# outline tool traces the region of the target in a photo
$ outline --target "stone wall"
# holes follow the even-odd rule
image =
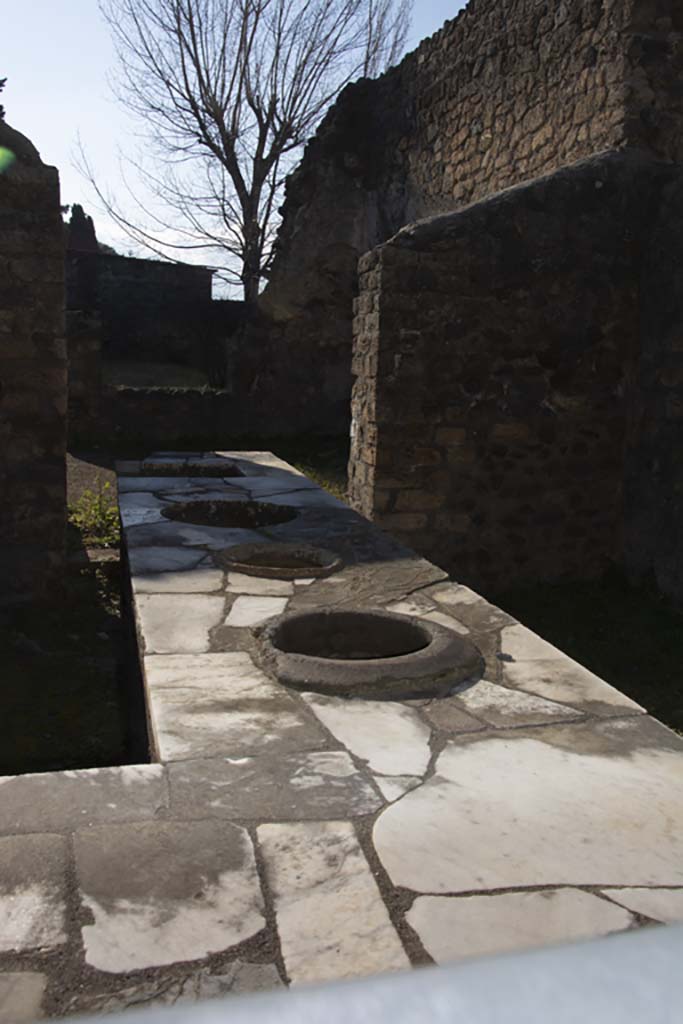
[[[102,382],[102,326],[100,318],[96,313],[85,310],[66,310],[66,330],[68,354],[68,394],[69,424],[76,423],[95,422],[99,416]]]
[[[642,462],[644,440],[634,421],[646,375],[658,366],[646,405],[660,404],[667,385],[658,348],[680,345],[680,324],[669,302],[656,327],[649,311],[642,314],[655,333],[646,345],[640,370],[641,265],[662,186],[676,174],[672,167],[627,150],[590,159],[457,212],[412,225],[361,259],[361,291],[356,303],[351,488],[352,505],[455,575],[475,586],[495,588],[526,580],[598,575],[609,561],[623,557],[625,461]],[[674,440],[665,413],[659,412],[654,449]],[[679,416],[681,368],[672,355],[671,373],[679,388],[677,399],[670,395],[673,414]],[[641,471],[637,486],[642,496],[648,488]],[[662,502],[645,500],[650,516]]]
[[[277,362],[273,374],[310,402],[323,401],[335,410],[341,428],[348,415],[352,310],[359,256],[418,218],[457,208],[591,154],[626,145],[642,147],[666,159],[679,159],[683,145],[683,96],[679,81],[683,70],[682,13],[677,0],[581,0],[551,4],[537,0],[470,0],[468,8],[378,81],[362,81],[348,88],[328,115],[288,185],[275,267],[260,304],[269,321],[255,337],[272,336]]]
[[[0,121],[0,145],[12,151],[18,159],[0,177],[0,413],[0,605],[41,598],[59,584],[65,556],[65,470],[67,382],[64,331],[64,270],[63,235],[57,170],[43,165],[35,148],[24,138]]]

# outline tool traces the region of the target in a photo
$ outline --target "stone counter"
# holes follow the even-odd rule
[[[262,453],[224,453],[244,475],[221,477],[221,456],[161,454],[143,463],[120,467],[119,496],[148,711],[153,764],[0,779],[0,1021],[187,1001],[215,995],[352,977],[604,934],[683,918],[683,743],[641,708],[500,610],[409,551],[275,457]],[[287,610],[349,609],[360,606],[394,612],[441,625],[472,641],[482,653],[482,671],[443,699],[355,700],[287,689],[269,675],[258,650],[262,624]],[[319,545],[342,555],[346,566],[328,578],[285,581],[225,571],[219,553],[231,544],[280,540]],[[186,501],[265,503],[297,511],[288,522],[249,529],[198,525],[167,518],[161,511]]]

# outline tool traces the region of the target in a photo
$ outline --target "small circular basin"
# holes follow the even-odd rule
[[[292,543],[266,543],[237,545],[214,554],[214,561],[222,568],[252,576],[285,580],[306,579],[319,579],[332,575],[343,567],[343,560],[334,552],[309,545]]]
[[[299,689],[343,696],[373,699],[403,699],[444,696],[458,685],[483,673],[483,660],[479,651],[472,642],[440,624],[418,618],[372,609],[340,611],[325,609],[321,610],[287,613],[270,621],[260,634],[261,651],[266,668],[284,684]]]
[[[222,501],[195,500],[184,502],[179,502],[162,509],[162,515],[169,519],[192,524],[226,528],[249,529],[285,523],[292,520],[299,514],[299,510],[291,507],[258,502],[226,500]]]

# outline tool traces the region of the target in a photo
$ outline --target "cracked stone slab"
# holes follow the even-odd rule
[[[259,625],[271,618],[281,614],[285,611],[288,602],[286,597],[248,596],[239,596],[234,601],[224,624],[227,626],[241,628]]]
[[[119,496],[119,509],[122,525],[127,528],[145,524],[161,523],[165,521],[161,513],[166,503],[160,500],[150,493],[144,492],[137,492],[133,493],[124,493]]]
[[[341,609],[360,606],[383,608],[404,600],[413,591],[445,577],[445,573],[421,558],[403,556],[395,552],[391,560],[383,561],[370,560],[356,565],[350,564],[333,576],[319,581],[315,589],[299,592],[293,600],[292,607],[299,610],[323,604],[327,607]],[[346,546],[337,543],[336,539],[323,531],[319,532],[310,538],[310,542],[333,550],[344,557],[353,556],[353,549],[347,553]],[[364,532],[367,542],[367,523]]]
[[[376,883],[351,825],[343,822],[262,825],[257,831],[270,889],[274,898],[277,924],[287,974],[293,983],[321,982],[409,968],[410,963],[390,919]]]
[[[421,777],[407,776],[399,776],[385,777],[377,775],[375,779],[376,784],[388,802],[393,802],[399,799],[407,793],[419,786],[423,781]]]
[[[444,582],[426,590],[427,596],[454,615],[461,622],[475,632],[486,632],[514,624],[515,620],[501,609],[485,600],[482,596],[464,586],[450,582]]]
[[[268,963],[250,963],[237,959],[214,974],[207,968],[187,973],[179,978],[159,978],[145,979],[135,984],[117,990],[98,993],[86,992],[73,999],[68,1009],[69,1014],[80,1013],[101,1014],[145,1007],[167,1007],[192,1004],[210,999],[268,991],[284,987],[275,965]]]
[[[264,926],[263,905],[253,848],[246,830],[223,822],[203,821],[190,824],[174,822],[101,826],[74,836],[77,878],[82,902],[92,915],[92,922],[81,927],[86,962],[100,971],[119,973],[202,958],[228,949],[258,933]]]
[[[43,1017],[41,1006],[48,978],[44,974],[32,971],[0,973],[0,1024],[23,1024]]]
[[[47,831],[62,832],[101,823],[153,819],[167,806],[166,785],[163,766],[152,764],[44,773],[0,778],[0,832],[6,834]]]
[[[449,697],[432,701],[423,709],[423,713],[436,728],[442,731],[455,734],[460,733],[476,732],[486,729],[486,724],[464,711],[461,703],[457,697]]]
[[[223,590],[224,578],[222,572],[214,567],[211,562],[202,562],[194,568],[190,568],[180,571],[164,571],[156,573],[133,574],[131,578],[133,590],[136,594],[162,594],[166,593],[191,594],[213,593]]]
[[[228,575],[226,590],[228,593],[245,595],[287,597],[291,596],[294,592],[293,583],[288,581],[251,576],[242,573],[230,571]]]
[[[517,624],[503,629],[501,635],[502,682],[513,688],[517,687],[538,696],[566,703],[581,711],[598,715],[622,714],[626,711],[644,714],[644,709],[619,691],[522,625]]]
[[[567,943],[601,936],[628,929],[634,922],[632,915],[597,896],[575,889],[551,889],[543,891],[455,897],[419,897],[406,916],[408,922],[417,933],[430,956],[439,964],[467,957],[497,954],[558,943]]]
[[[457,700],[466,710],[493,727],[515,727],[527,725],[542,724],[561,719],[574,720],[581,715],[574,708],[518,691],[512,690],[481,679],[477,684],[457,694]]]
[[[140,594],[136,599],[136,611],[146,654],[204,653],[210,650],[210,631],[222,621],[224,610],[224,597],[195,593],[190,601],[182,594],[167,594]]]
[[[118,476],[117,485],[119,494],[139,492],[146,492],[151,493],[180,490],[195,486],[201,486],[207,478],[200,480],[194,480],[189,477],[177,476],[124,476]]]
[[[173,815],[180,817],[213,817],[263,821],[318,820],[355,817],[375,813],[382,805],[382,801],[345,751],[320,751],[304,754],[234,759],[215,759],[208,761],[184,761],[170,766]]]
[[[627,719],[464,736],[446,746],[437,762],[434,777],[382,813],[374,828],[375,849],[395,885],[435,894],[542,885],[679,886],[683,881],[683,805],[680,800],[680,783],[683,772],[683,744],[666,729],[648,718]]]
[[[130,570],[133,576],[157,575],[168,572],[180,572],[196,568],[206,557],[205,551],[178,547],[136,547],[127,552]]]
[[[67,843],[63,837],[54,835],[9,836],[0,840],[0,952],[43,952],[53,950],[65,943]]]
[[[602,892],[611,900],[632,912],[639,914],[665,924],[673,924],[683,921],[683,888],[672,889],[626,888],[624,889],[603,889]]]
[[[203,547],[209,550],[217,550],[239,544],[259,543],[263,538],[258,532],[246,529],[233,529],[190,524],[165,519],[162,522],[132,526],[126,530],[126,543],[129,548],[161,546],[166,547],[182,546],[187,547]]]
[[[162,761],[171,761],[226,756],[240,756],[261,753],[286,753],[319,749],[325,745],[326,737],[312,716],[283,688],[269,680],[254,664],[247,654],[240,651],[200,656],[155,656],[144,658],[144,668],[149,697],[149,712],[154,745]]]
[[[427,770],[431,756],[430,745],[430,731],[415,712],[402,704],[385,701],[357,700],[328,697],[314,693],[304,693],[303,698],[326,728],[359,759],[366,761],[373,771],[385,775],[423,775]]]

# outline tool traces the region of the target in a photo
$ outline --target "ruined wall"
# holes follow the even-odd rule
[[[683,273],[683,176],[682,172],[664,191],[644,257],[641,275],[640,350],[632,381],[633,411],[626,465],[624,502],[625,518],[623,557],[625,565],[638,575],[651,577],[661,591],[683,603]]]
[[[417,218],[451,210],[594,153],[626,145],[641,146],[666,159],[679,159],[683,145],[682,40],[683,14],[677,0],[576,0],[552,4],[541,0],[471,0],[466,10],[381,79],[356,83],[345,91],[308,147],[301,166],[289,180],[275,267],[260,304],[270,321],[255,336],[258,346],[272,349],[275,362],[268,379],[255,381],[255,390],[267,388],[274,397],[289,385],[308,405],[324,402],[342,427],[347,414],[352,312],[358,257]]]
[[[59,583],[64,563],[65,524],[66,518],[65,471],[67,381],[64,333],[64,251],[57,170],[43,165],[32,144],[0,121],[0,145],[16,153],[16,162],[0,176],[0,413],[0,605],[41,598]]]
[[[68,290],[68,308],[95,311],[101,319],[103,357],[107,359],[172,362],[204,368],[206,342],[204,330],[204,309],[211,304],[211,272],[203,268],[94,252],[90,253],[70,253],[67,262]]]
[[[525,580],[600,575],[608,560],[622,558],[625,459],[633,440],[634,403],[638,395],[640,265],[662,185],[675,171],[640,154],[628,151],[590,159],[457,212],[412,225],[363,258],[355,329],[353,431],[350,490],[353,506],[474,587],[497,588]]]

